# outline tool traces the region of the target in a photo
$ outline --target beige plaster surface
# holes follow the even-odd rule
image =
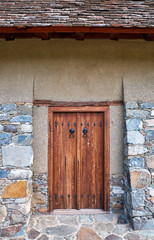
[[[124,111],[123,106],[110,106],[110,174],[119,174],[123,173],[123,169],[124,151],[123,147],[124,137]]]
[[[34,115],[33,119],[34,133],[33,150],[34,148],[34,160],[33,167],[34,173],[46,173],[48,169],[48,108],[44,106],[38,107],[34,106]]]
[[[35,173],[43,173],[47,172],[48,166],[47,167],[48,159],[48,111],[47,107],[42,106],[40,107],[36,107],[35,105],[34,110],[34,117],[33,121],[34,131],[34,142],[33,146],[34,150],[34,165],[33,169]],[[123,172],[123,106],[111,106],[110,109],[110,173],[113,174],[119,174]]]
[[[124,82],[125,92],[125,100],[153,101],[154,83],[154,42],[138,40],[122,40],[118,41],[104,40],[91,40],[79,41],[63,39],[46,41],[34,40],[20,40],[10,41],[0,40],[0,103],[20,101],[29,102],[33,101],[33,92],[35,99],[44,99],[58,101],[89,101],[122,100],[123,96],[122,91],[122,81]]]

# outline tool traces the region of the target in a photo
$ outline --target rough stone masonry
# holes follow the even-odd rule
[[[32,116],[32,104],[28,103],[15,103],[11,104],[6,104],[0,105],[0,172],[0,237],[7,237],[24,235],[29,221],[30,215],[31,200],[32,190],[32,171],[31,169],[33,161],[33,156],[32,143],[33,139]]]
[[[126,125],[125,144],[125,158],[124,162],[125,182],[125,197],[124,201],[125,205],[125,212],[133,224],[135,230],[141,229],[145,229],[145,225],[149,229],[153,229],[154,223],[154,104],[148,103],[126,102],[125,107],[125,121]]]

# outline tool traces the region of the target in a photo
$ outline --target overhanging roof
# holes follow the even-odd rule
[[[47,39],[58,36],[65,37],[72,37],[76,36],[80,39],[87,37],[88,38],[94,37],[103,38],[116,38],[120,37],[125,38],[126,34],[131,38],[140,38],[144,37],[148,39],[153,39],[154,29],[154,4],[153,0],[144,0],[146,1],[136,0],[98,0],[44,0],[19,0],[15,1],[7,0],[4,1],[0,0],[0,37],[10,38],[19,37],[40,37],[43,39]]]

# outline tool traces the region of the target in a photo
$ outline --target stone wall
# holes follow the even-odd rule
[[[0,167],[1,165],[0,172],[0,237],[7,237],[24,235],[29,219],[30,215],[30,211],[32,190],[32,171],[31,169],[33,161],[33,156],[32,143],[33,139],[32,116],[32,104],[28,103],[16,103],[11,104],[6,104],[0,105]]]
[[[135,229],[152,229],[152,224],[154,224],[154,219],[151,218],[154,217],[154,166],[154,104],[148,103],[126,102],[125,107],[125,121],[126,125],[125,144],[125,158],[124,162],[125,180],[125,212],[131,220]]]
[[[33,178],[33,191],[32,206],[32,211],[41,212],[46,212],[48,209],[48,173],[34,173]]]

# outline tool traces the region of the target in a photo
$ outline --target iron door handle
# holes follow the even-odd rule
[[[89,129],[85,128],[81,131],[83,132],[83,137],[87,137],[88,130]]]
[[[74,138],[74,135],[75,131],[72,127],[69,131],[70,134],[69,137]]]

